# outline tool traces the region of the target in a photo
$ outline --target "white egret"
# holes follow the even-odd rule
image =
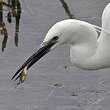
[[[49,30],[46,36],[40,49],[29,58],[21,67],[15,74],[12,78],[13,79],[16,77],[15,81],[16,80],[22,75],[22,72],[21,72],[27,65],[27,70],[43,56],[50,51],[53,50],[61,45],[66,44],[70,44],[70,58],[73,65],[78,67],[82,69],[93,70],[101,69],[110,67],[110,2],[105,8],[102,15],[102,25],[101,32],[99,37],[98,39],[97,26],[91,24],[84,21],[77,20],[73,19],[64,20],[57,23]]]

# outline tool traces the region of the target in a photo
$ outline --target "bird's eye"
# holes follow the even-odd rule
[[[51,39],[55,41],[58,40],[58,36],[55,36]]]

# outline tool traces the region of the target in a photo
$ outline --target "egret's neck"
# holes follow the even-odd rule
[[[92,57],[95,56],[95,55],[97,51],[98,46],[97,37],[97,33],[94,28],[90,25],[84,25],[84,29],[83,27],[81,31],[80,31],[81,33],[78,32],[78,37],[79,37],[75,43],[71,43],[70,50],[70,57],[73,65],[74,65],[82,69],[94,69],[97,64],[93,64],[96,62],[92,61]]]
[[[90,36],[89,35],[87,36],[92,38],[92,39],[85,40],[87,41],[83,44],[84,43],[75,45],[74,44],[72,45],[71,43],[70,51],[70,55],[72,63],[76,66],[82,69],[86,69],[91,70],[101,69],[110,67],[110,49],[109,42],[110,40],[105,42],[106,39],[101,40],[103,39],[101,39],[94,41],[95,40]],[[107,34],[103,32],[102,32],[100,36],[100,39],[102,36],[102,38],[106,37],[104,38],[109,38],[110,36]],[[95,37],[94,35],[93,37]]]
[[[95,61],[92,61],[92,57],[94,57],[96,53],[97,49],[97,44],[96,43],[92,44],[90,43],[86,43],[88,44],[77,45],[75,46],[71,45],[70,48],[70,56],[72,64],[82,69],[95,69],[95,68],[97,64],[95,64]]]

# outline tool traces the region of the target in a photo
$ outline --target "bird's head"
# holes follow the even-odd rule
[[[54,45],[49,49],[52,50],[61,45],[69,43],[69,44],[73,43],[72,44],[78,40],[78,37],[79,31],[78,31],[80,27],[79,21],[78,23],[77,20],[71,19],[67,20],[65,20],[58,22],[50,28],[44,39],[42,44],[45,44],[43,45],[54,42]]]
[[[76,34],[76,32],[75,34],[77,27],[78,29],[77,25],[75,26],[76,21],[75,23],[74,20],[66,20],[59,22],[54,25],[48,32],[45,38],[44,38],[43,42],[40,47],[41,48],[30,57],[29,58],[20,68],[15,74],[12,78],[13,80],[16,76],[16,80],[22,75],[22,71],[26,66],[27,68],[28,69],[42,57],[49,52],[57,47],[66,43],[73,43],[75,38],[73,38],[71,39],[72,36]],[[71,24],[71,28],[70,26]]]

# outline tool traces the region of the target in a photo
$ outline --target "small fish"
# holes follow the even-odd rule
[[[25,80],[27,76],[27,65],[23,70],[20,77],[19,82],[16,84],[18,85],[22,84]]]

